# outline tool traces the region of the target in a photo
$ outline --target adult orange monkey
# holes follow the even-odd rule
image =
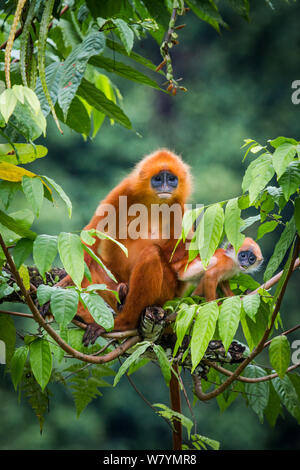
[[[98,239],[91,248],[113,274],[119,283],[127,283],[130,287],[122,310],[115,319],[114,329],[119,331],[135,328],[138,324],[141,313],[145,307],[152,305],[162,306],[166,301],[174,297],[178,283],[177,275],[171,267],[169,261],[171,254],[180,235],[181,224],[184,207],[191,190],[191,179],[188,166],[177,155],[166,149],[161,149],[145,157],[125,179],[109,193],[107,197],[101,202],[86,229],[106,230],[105,223],[109,224],[109,215],[114,216],[113,234],[117,240],[124,244],[128,250],[128,258],[115,243],[106,239]],[[104,328],[96,323],[86,308],[79,304],[77,314],[88,324],[83,340],[84,344],[94,343],[98,336],[105,332]],[[85,253],[85,260],[90,270],[93,283],[105,283],[109,289],[117,289],[117,284],[109,278],[101,267],[89,254]],[[117,302],[115,296],[106,290],[99,293],[117,313]],[[71,276],[66,276],[58,285],[63,287],[72,284]],[[186,255],[185,250],[179,250],[174,256],[173,261]],[[81,286],[85,287],[90,283],[85,277]],[[162,209],[171,209],[167,211],[168,217],[164,217]],[[138,231],[143,232],[141,237],[136,236]],[[111,208],[114,214],[109,214]]]

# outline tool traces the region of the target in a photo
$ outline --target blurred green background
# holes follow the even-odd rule
[[[300,50],[300,6],[298,2],[288,4],[278,1],[273,2],[276,8],[272,10],[261,0],[252,1],[251,19],[250,24],[225,9],[223,13],[230,26],[219,35],[211,28],[189,13],[185,19],[186,28],[180,31],[180,45],[173,50],[174,68],[189,91],[174,97],[133,83],[111,78],[123,94],[123,108],[132,121],[134,131],[128,131],[106,119],[95,141],[85,141],[73,132],[60,135],[51,121],[45,145],[49,148],[49,156],[28,166],[33,172],[48,175],[63,186],[73,203],[73,218],[69,220],[63,204],[54,209],[47,200],[35,229],[40,233],[56,234],[62,231],[79,230],[89,221],[98,203],[144,155],[160,147],[167,147],[179,154],[191,165],[194,178],[193,202],[204,203],[216,202],[241,194],[241,178],[248,162],[243,162],[243,139],[252,138],[264,144],[268,140],[280,135],[299,139],[299,107],[291,103],[292,82],[300,78],[299,54]],[[171,438],[168,426],[144,404],[124,377],[116,389],[104,389],[103,396],[94,401],[77,420],[72,397],[61,385],[51,389],[56,397],[50,401],[50,412],[46,419],[42,437],[35,416],[23,399],[18,403],[8,376],[4,376],[0,390],[0,448],[5,449],[165,449],[171,448]],[[300,449],[300,429],[295,420],[285,413],[285,419],[279,418],[275,430],[266,422],[261,424],[255,414],[238,398],[224,414],[220,413],[216,402],[197,403],[194,410],[198,423],[198,432],[220,441],[222,449]],[[156,365],[148,365],[133,376],[136,384],[151,403],[168,403],[168,390]],[[294,325],[299,317],[299,273],[295,273],[281,311],[286,329]],[[159,46],[150,38],[142,41],[135,50],[147,56],[155,63],[160,63]],[[279,234],[267,234],[261,242],[266,261],[270,256]],[[188,375],[184,380],[191,399],[192,385]],[[28,331],[29,325],[20,320],[18,327]],[[248,234],[255,237],[257,232],[254,226]]]

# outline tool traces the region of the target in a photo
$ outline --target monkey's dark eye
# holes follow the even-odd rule
[[[256,261],[256,256],[254,254],[250,254],[248,258],[250,264],[254,264]]]
[[[246,252],[240,252],[240,257],[243,259],[247,258],[246,257]]]
[[[169,174],[167,178],[167,181],[170,186],[175,187],[176,187],[178,183],[178,179],[175,175],[171,174]]]

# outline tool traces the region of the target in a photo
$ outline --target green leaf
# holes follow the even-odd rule
[[[176,356],[178,349],[181,345],[184,337],[189,329],[191,325],[196,311],[198,307],[197,305],[188,306],[185,304],[180,307],[176,317],[175,328],[177,340],[174,349],[173,355]]]
[[[207,267],[211,258],[216,250],[220,242],[221,237],[223,232],[224,214],[223,210],[220,204],[215,204],[207,208],[205,212],[203,220],[201,218],[200,226],[202,225],[203,229],[203,233],[204,243],[200,248],[200,254],[202,262],[204,267]]]
[[[38,301],[41,306],[45,304],[46,302],[50,301],[51,296],[54,288],[55,289],[57,288],[46,285],[41,284],[38,288],[37,291],[37,297]]]
[[[117,74],[123,78],[145,85],[149,86],[153,88],[161,90],[161,89],[157,83],[146,75],[132,67],[128,65],[121,62],[116,61],[107,57],[97,56],[98,57],[93,57],[89,60],[89,64],[104,70],[108,72]]]
[[[26,197],[36,216],[38,217],[43,204],[44,194],[44,189],[42,181],[39,177],[31,177],[24,175],[22,179],[22,185],[23,191]]]
[[[227,299],[225,299],[221,306],[218,321],[218,330],[226,352],[227,352],[230,345],[236,333],[237,329],[239,325],[241,309],[241,301],[240,297],[236,296],[234,297],[230,297]]]
[[[171,379],[171,366],[167,356],[164,350],[160,345],[154,344],[153,345],[153,350],[156,355],[163,375],[166,383],[168,385]]]
[[[33,240],[25,238],[20,238],[17,242],[13,250],[13,258],[17,269],[21,268],[20,267],[30,255],[32,253],[33,245]]]
[[[17,103],[18,101],[13,90],[9,88],[3,91],[0,96],[0,111],[6,123],[7,123],[10,117],[14,111]]]
[[[119,381],[123,375],[124,375],[131,365],[132,364],[137,361],[137,360],[146,350],[146,349],[152,344],[147,341],[143,341],[145,342],[140,343],[136,346],[134,350],[131,354],[123,363],[119,369],[115,377],[113,386],[114,385],[115,387]]]
[[[269,401],[267,406],[264,411],[264,413],[268,422],[269,422],[270,426],[274,428],[278,417],[282,410],[280,399],[275,390],[271,382],[270,381],[269,386],[270,384],[269,391]]]
[[[130,55],[130,53],[133,47],[134,41],[134,34],[132,30],[125,21],[119,18],[117,19],[112,19],[112,21],[117,27],[118,32],[120,36],[120,38],[125,47],[127,54]]]
[[[132,128],[131,122],[119,106],[118,106],[112,101],[107,98],[103,92],[96,88],[96,86],[91,83],[83,78],[80,86],[78,90],[78,95],[82,97],[85,100],[93,107],[99,111],[103,113],[128,129]]]
[[[72,101],[69,108],[66,120],[64,120],[63,113],[57,105],[56,110],[57,116],[61,121],[65,122],[67,126],[79,133],[85,135],[89,135],[91,127],[91,120],[87,110],[83,102],[76,96],[75,96]]]
[[[43,390],[44,390],[49,381],[51,376],[52,366],[52,357],[49,344],[46,340],[39,338],[31,342],[29,347],[30,351],[30,363],[33,374],[35,378]]]
[[[15,233],[19,235],[24,238],[35,239],[36,235],[35,233],[28,229],[28,224],[26,220],[19,220],[16,218],[12,217],[13,214],[9,215],[0,210],[0,224],[1,224],[9,229],[10,231]]]
[[[287,368],[289,367],[291,354],[290,347],[287,337],[283,335],[279,335],[281,336],[274,337],[271,342],[269,348],[269,355],[270,361],[272,366],[278,374],[278,376],[282,379],[285,375]]]
[[[281,263],[288,249],[292,242],[296,232],[295,220],[293,216],[287,223],[281,235],[279,241],[276,243],[274,251],[269,261],[264,274],[264,280],[265,282],[272,277],[273,274],[277,269]]]
[[[79,295],[85,306],[94,319],[96,323],[100,324],[106,331],[112,330],[114,325],[114,319],[112,310],[106,303],[102,297],[96,293],[83,293]]]
[[[295,389],[289,377],[286,374],[283,379],[278,377],[272,380],[272,383],[282,403],[293,417],[300,423],[300,409],[299,400]]]
[[[17,386],[20,382],[23,374],[24,368],[28,354],[29,348],[28,346],[23,346],[16,349],[13,356],[12,357],[10,365],[10,369],[13,385],[15,390],[17,390]]]
[[[242,223],[241,216],[241,210],[238,204],[238,197],[233,199],[229,200],[226,206],[225,213],[225,219],[224,224],[225,230],[228,240],[233,246],[236,253],[241,246],[244,240],[245,236],[240,232],[240,228]]]
[[[254,412],[257,414],[261,422],[263,421],[263,413],[268,404],[269,398],[269,384],[266,380],[265,382],[245,383],[245,392],[247,395],[247,399]],[[265,376],[267,372],[260,367],[253,365],[248,365],[244,371],[243,376],[250,378],[259,378]]]
[[[283,143],[277,147],[273,155],[273,165],[279,179],[283,174],[288,166],[293,160],[296,154],[296,145],[289,143]]]
[[[69,216],[71,219],[72,211],[72,204],[69,198],[63,190],[60,185],[58,185],[55,181],[50,178],[46,176],[42,176],[42,177],[57,193],[64,202],[66,204]]]
[[[261,155],[250,164],[247,169],[244,176],[242,184],[242,188],[244,192],[249,191],[250,203],[253,203],[261,191],[265,188],[266,184],[270,181],[274,174],[275,173],[272,162],[272,156],[268,153],[264,153],[266,154]]]
[[[296,192],[300,186],[300,166],[298,162],[291,162],[287,167],[285,171],[279,179],[278,182],[282,189],[284,196],[287,202],[289,200],[290,196]]]
[[[63,63],[59,62],[53,62],[45,68],[45,73],[46,83],[53,105],[56,103],[59,90],[59,85],[63,68]],[[40,78],[38,76],[35,92],[39,100],[42,111],[46,118],[50,112],[50,106],[43,90]]]
[[[259,226],[257,234],[257,240],[261,239],[266,233],[269,233],[276,229],[277,225],[278,227],[278,222],[276,221],[269,221]]]
[[[157,403],[152,405],[155,407],[163,409],[157,413],[167,419],[169,419],[172,423],[175,421],[179,421],[187,430],[188,438],[190,438],[190,433],[194,424],[193,425],[193,421],[188,418],[184,415],[178,412],[174,411],[165,405]]]
[[[33,109],[29,107],[26,103],[22,104],[18,102],[12,115],[9,122],[24,136],[27,141],[33,141],[39,137],[43,133],[45,137],[46,132],[46,120],[40,108],[39,113],[35,113]]]
[[[7,365],[10,365],[11,358],[14,352],[16,339],[16,331],[13,319],[8,315],[4,315],[0,314],[0,340],[5,343],[5,360]]]
[[[196,367],[205,354],[208,345],[214,334],[219,313],[219,309],[216,302],[211,302],[207,304],[199,307],[192,333],[191,345],[192,367],[192,373]]]
[[[58,95],[58,102],[63,112],[65,119],[66,119],[70,105],[76,93],[85,72],[88,61],[93,56],[103,52],[105,45],[105,33],[92,31],[84,39],[81,44],[74,48],[67,58],[62,67],[62,73],[60,83],[60,87]]]
[[[78,301],[79,300],[78,293],[73,289],[64,289],[57,287],[52,290],[50,304],[51,308],[51,312],[54,316],[56,321],[63,327],[68,325],[77,313]]]
[[[44,279],[45,272],[49,271],[56,256],[57,252],[57,237],[44,234],[37,236],[34,242],[33,247],[33,258],[36,265],[39,271]]]
[[[91,250],[88,246],[84,245],[83,246],[84,250],[100,265],[108,276],[109,277],[114,281],[117,282],[116,278],[115,277],[112,272],[108,269],[99,257],[95,254],[93,250]]]
[[[206,22],[219,32],[220,30],[219,25],[227,26],[219,13],[218,9],[213,1],[207,0],[202,0],[201,2],[197,0],[187,0],[186,3],[197,16],[201,19]]]
[[[58,249],[60,257],[65,269],[70,276],[77,287],[81,288],[81,283],[83,279],[84,273],[84,256],[83,247],[79,236],[71,233],[61,232],[58,238]]]
[[[283,137],[281,136],[269,141],[272,146],[276,149],[277,148],[281,145],[285,143],[288,143],[293,145],[297,145],[298,143],[295,139]]]
[[[151,69],[149,70],[155,71],[157,66],[154,64],[148,59],[139,54],[135,53],[136,52],[131,51],[130,55],[130,59],[131,59],[139,63],[145,67]],[[115,52],[126,56],[128,55],[126,50],[123,45],[122,45],[115,41],[113,41],[107,37],[106,42],[107,47],[108,47]],[[159,72],[163,73],[162,71]]]
[[[242,304],[245,312],[255,323],[256,319],[256,315],[260,305],[260,295],[258,294],[251,294],[243,297]]]
[[[14,146],[18,153],[18,159],[14,149],[10,144],[0,144],[0,161],[7,162],[13,164],[17,164],[19,163],[24,164],[29,163],[35,160],[35,159],[44,157],[47,153],[48,149],[42,145],[24,144],[15,143]]]

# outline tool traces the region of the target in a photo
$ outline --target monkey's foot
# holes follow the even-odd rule
[[[142,314],[139,329],[140,334],[146,339],[152,341],[156,341],[162,333],[165,325],[165,321],[166,313],[161,306],[149,306],[144,309]]]
[[[54,318],[50,310],[50,300],[43,305],[41,307],[36,301],[38,309],[41,315],[45,320],[49,321],[53,321]]]
[[[89,346],[89,344],[94,344],[98,337],[107,331],[103,328],[103,327],[96,323],[92,323],[88,324],[84,334],[82,342],[83,342],[84,346]]]

